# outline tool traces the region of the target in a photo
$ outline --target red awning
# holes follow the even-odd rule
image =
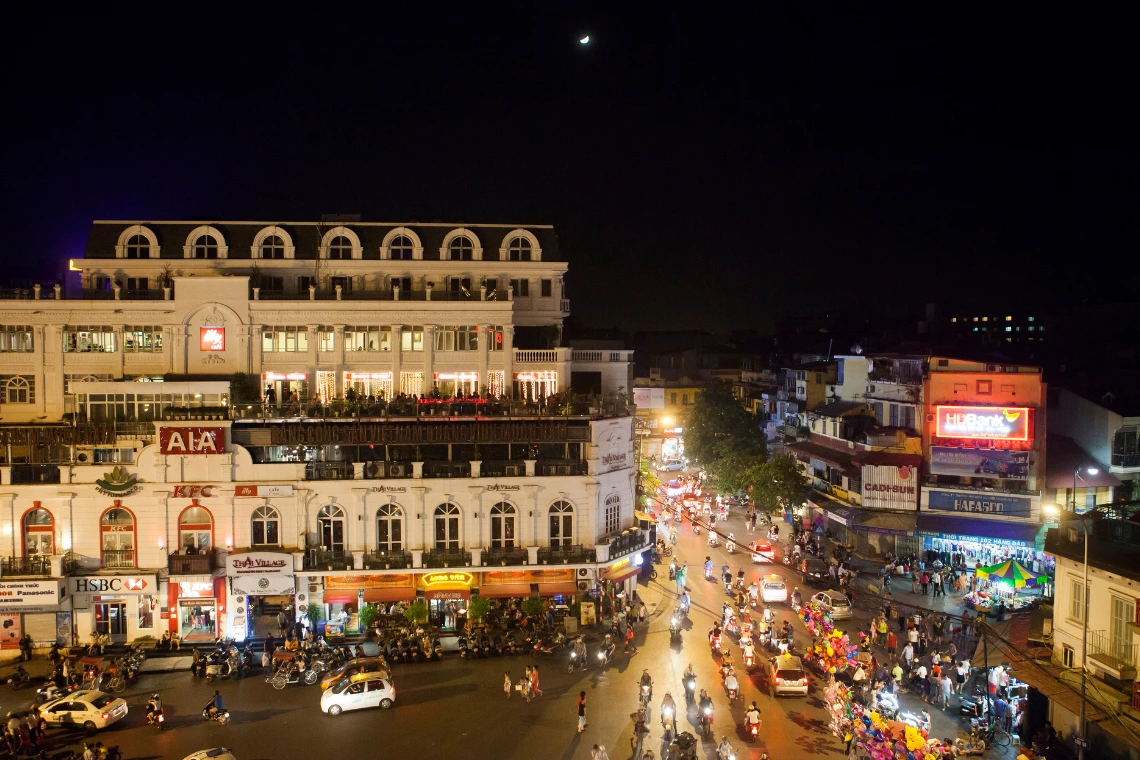
[[[539,583],[539,595],[543,597],[547,597],[559,595],[569,596],[578,593],[577,583],[573,580],[568,582],[548,583]]]
[[[387,588],[368,588],[364,589],[364,599],[365,603],[385,602],[408,601],[414,600],[416,596],[416,590],[411,587],[389,587]]]
[[[332,589],[330,590],[325,590],[323,594],[323,603],[328,604],[353,604],[358,602],[358,590],[354,589]]]
[[[516,583],[514,584],[486,584],[479,587],[479,596],[485,598],[500,598],[513,597],[524,598],[530,596],[531,586],[529,583]]]
[[[640,572],[640,568],[635,566],[630,566],[615,576],[610,576],[605,579],[609,580],[612,583],[619,583],[627,579],[636,575]]]

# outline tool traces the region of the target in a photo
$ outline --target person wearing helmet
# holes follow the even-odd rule
[[[734,754],[726,736],[722,736],[721,741],[717,748],[717,760],[728,760],[734,757]]]
[[[160,696],[158,693],[153,693],[148,700],[146,707],[146,714],[147,722],[150,723],[154,721],[158,715],[163,712],[162,704]]]

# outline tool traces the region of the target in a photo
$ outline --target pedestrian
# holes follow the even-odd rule
[[[529,703],[531,698],[531,667],[527,665],[524,671],[524,676],[521,680],[520,683],[522,687],[521,692],[525,701]]]
[[[609,757],[604,746],[594,744],[591,754],[591,760],[609,760]]]
[[[639,621],[644,622],[648,620],[648,615],[646,606],[642,600],[639,605]]]
[[[924,632],[919,635],[918,649],[917,652],[919,657],[923,657],[927,655],[928,641],[925,632]]]
[[[578,698],[577,704],[578,724],[577,729],[580,734],[583,731],[587,725],[586,720],[586,691],[580,691]]]
[[[38,721],[36,712],[34,710],[25,715],[25,721],[28,734],[32,743],[35,743],[38,732]]]
[[[921,592],[924,596],[928,595],[929,586],[930,578],[929,574],[925,571],[923,571],[921,577]]]
[[[893,658],[896,652],[897,646],[897,637],[894,631],[889,631],[886,638],[887,654]]]
[[[506,694],[507,699],[511,698],[511,694],[513,686],[511,677],[508,670],[504,674],[504,690]]]
[[[531,685],[531,692],[533,696],[542,696],[543,692],[539,687],[539,678],[538,671],[536,666],[532,666],[530,675]]]
[[[964,689],[970,670],[970,664],[965,660],[961,660],[956,669],[956,678],[957,682],[956,689],[957,693],[961,695]]]
[[[942,708],[945,712],[948,709],[953,691],[953,686],[948,673],[943,673],[941,680],[940,678],[941,696]]]
[[[912,589],[912,593],[919,593],[919,578],[918,571],[914,568],[912,568],[911,571]]]
[[[933,586],[933,596],[937,597],[945,595],[942,586],[942,578],[940,572],[936,571],[931,577],[931,582]]]
[[[912,668],[913,664],[914,650],[913,646],[908,642],[901,653],[908,673]]]

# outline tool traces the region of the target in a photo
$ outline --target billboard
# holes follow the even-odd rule
[[[1030,409],[1025,407],[997,407],[951,406],[938,405],[936,409],[935,436],[945,438],[977,439],[1029,441],[1029,423]]]
[[[225,429],[221,427],[208,427],[190,426],[168,427],[164,426],[159,429],[159,452],[164,455],[182,455],[215,454],[225,453]]]
[[[1032,502],[1030,498],[985,492],[965,492],[928,490],[928,509],[949,512],[1000,515],[1011,517],[1028,518],[1032,516]]]
[[[634,398],[634,403],[638,409],[663,409],[665,406],[664,388],[651,387],[641,388],[633,388]]]
[[[863,465],[861,469],[862,492],[861,503],[863,507],[917,511],[919,490],[918,471],[916,467],[887,465]]]
[[[1029,473],[1029,451],[1022,451],[987,449],[967,449],[951,447],[931,446],[930,472],[934,474],[970,477],[990,477],[1019,480],[1027,480]]]

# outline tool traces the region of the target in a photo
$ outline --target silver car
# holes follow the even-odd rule
[[[852,607],[843,593],[833,590],[829,590],[814,595],[811,600],[819,604],[822,609],[830,612],[832,620],[836,620],[849,619],[853,617],[853,612]]]

